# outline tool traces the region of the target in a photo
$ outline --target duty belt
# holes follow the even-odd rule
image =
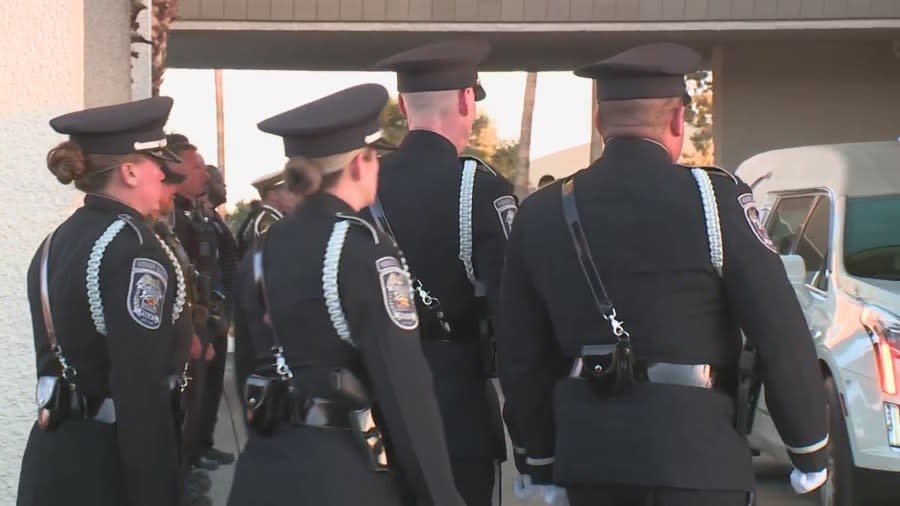
[[[634,380],[638,383],[652,383],[694,387],[715,390],[733,394],[735,386],[734,374],[724,372],[709,364],[681,364],[662,362],[651,362],[636,360],[634,366]],[[589,370],[585,368],[584,357],[578,357],[573,364],[570,377],[577,378],[591,379],[593,374],[603,372],[599,370]],[[595,364],[594,368],[601,367]]]

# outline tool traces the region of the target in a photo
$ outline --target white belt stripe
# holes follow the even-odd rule
[[[555,461],[555,457],[539,458],[535,458],[527,457],[525,462],[529,465],[539,466],[552,465]]]

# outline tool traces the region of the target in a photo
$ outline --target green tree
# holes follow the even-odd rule
[[[688,162],[700,164],[712,164],[714,155],[714,147],[712,126],[713,122],[712,112],[713,104],[713,76],[710,70],[701,70],[687,75],[688,90],[692,97],[692,102],[685,110],[685,121],[695,129],[690,137],[694,151],[693,156],[686,157]]]
[[[237,202],[233,211],[227,214],[225,218],[226,222],[231,230],[236,235],[240,226],[248,216],[258,201],[256,200],[249,202],[242,200]]]

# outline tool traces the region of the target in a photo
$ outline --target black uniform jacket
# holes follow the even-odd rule
[[[415,318],[397,320],[386,275],[375,266],[380,259],[399,265],[399,253],[383,235],[375,242],[371,230],[363,224],[349,226],[337,273],[340,304],[348,325],[352,344],[340,338],[325,303],[323,285],[323,258],[339,213],[355,215],[347,204],[328,193],[310,196],[292,215],[274,224],[264,237],[264,269],[272,321],[294,375],[294,380],[307,395],[325,397],[330,394],[329,372],[338,366],[351,370],[364,382],[375,406],[382,431],[387,435],[392,471],[382,474],[370,470],[354,436],[346,430],[282,424],[276,433],[268,437],[252,434],[238,462],[229,505],[275,505],[300,500],[305,504],[339,505],[358,504],[387,505],[400,504],[402,495],[413,494],[417,505],[461,505],[453,484],[430,373],[422,354]],[[245,327],[238,335],[249,337],[251,346],[242,343],[240,354],[255,353],[257,372],[272,368],[271,334],[263,319],[263,310],[253,278],[251,251],[240,265],[236,284],[238,324]],[[245,377],[249,371],[241,370],[237,375]],[[255,362],[245,357],[240,364]]]
[[[459,198],[463,163],[457,158],[456,148],[443,136],[426,130],[413,130],[404,138],[398,150],[382,157],[379,181],[379,197],[399,246],[408,260],[411,271],[431,295],[438,298],[455,333],[453,343],[438,341],[439,336],[428,335],[430,312],[420,311],[423,324],[423,350],[434,375],[436,391],[447,435],[447,441],[451,457],[505,458],[503,431],[495,392],[483,373],[478,340],[478,322],[473,289],[459,256]],[[475,177],[472,216],[474,274],[485,284],[490,307],[494,315],[499,303],[499,285],[507,231],[504,214],[494,204],[510,198],[512,187],[505,179],[478,170]]]
[[[778,255],[767,247],[744,212],[750,188],[719,169],[710,172],[719,207],[724,245],[724,272],[721,278],[711,264],[703,207],[698,187],[689,169],[670,162],[668,153],[658,144],[639,138],[611,139],[602,158],[574,176],[576,205],[599,273],[624,325],[631,334],[636,358],[644,361],[710,365],[734,375],[742,342],[741,328],[760,353],[768,407],[785,442],[794,448],[815,445],[827,437],[822,380],[806,322]],[[693,387],[643,383],[624,395],[601,399],[583,379],[562,379],[583,345],[614,342],[610,328],[595,305],[577,258],[561,207],[561,181],[536,192],[524,202],[513,230],[506,259],[498,350],[501,382],[521,433],[537,479],[547,479],[551,466],[556,483],[605,484],[609,483],[699,489],[752,490],[754,477],[747,442],[733,429],[734,405],[730,393]],[[799,469],[812,471],[824,468],[824,451],[792,456]]]
[[[52,241],[48,266],[49,299],[58,340],[69,363],[78,371],[75,380],[79,393],[95,399],[112,398],[115,406],[116,424],[74,419],[64,421],[55,431],[45,431],[34,425],[23,459],[17,504],[21,506],[68,504],[150,506],[177,504],[178,498],[176,433],[168,377],[176,372],[174,361],[176,334],[172,321],[177,282],[174,266],[138,212],[116,200],[89,194],[82,206],[57,229]],[[38,376],[55,376],[60,368],[51,352],[42,315],[39,284],[40,248],[28,270],[28,293],[33,324]],[[86,271],[93,245],[120,215],[129,216],[133,225],[125,225],[105,248],[99,270],[99,284],[106,335],[99,334],[89,308]],[[141,269],[155,264],[160,269],[143,280]],[[138,292],[147,281],[163,293]],[[141,304],[146,311],[143,316],[131,311]]]

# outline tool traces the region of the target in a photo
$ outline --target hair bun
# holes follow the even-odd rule
[[[71,141],[67,141],[60,144],[48,152],[47,157],[47,166],[50,171],[57,179],[61,183],[65,185],[78,180],[85,174],[87,168],[84,153],[78,145]]]

